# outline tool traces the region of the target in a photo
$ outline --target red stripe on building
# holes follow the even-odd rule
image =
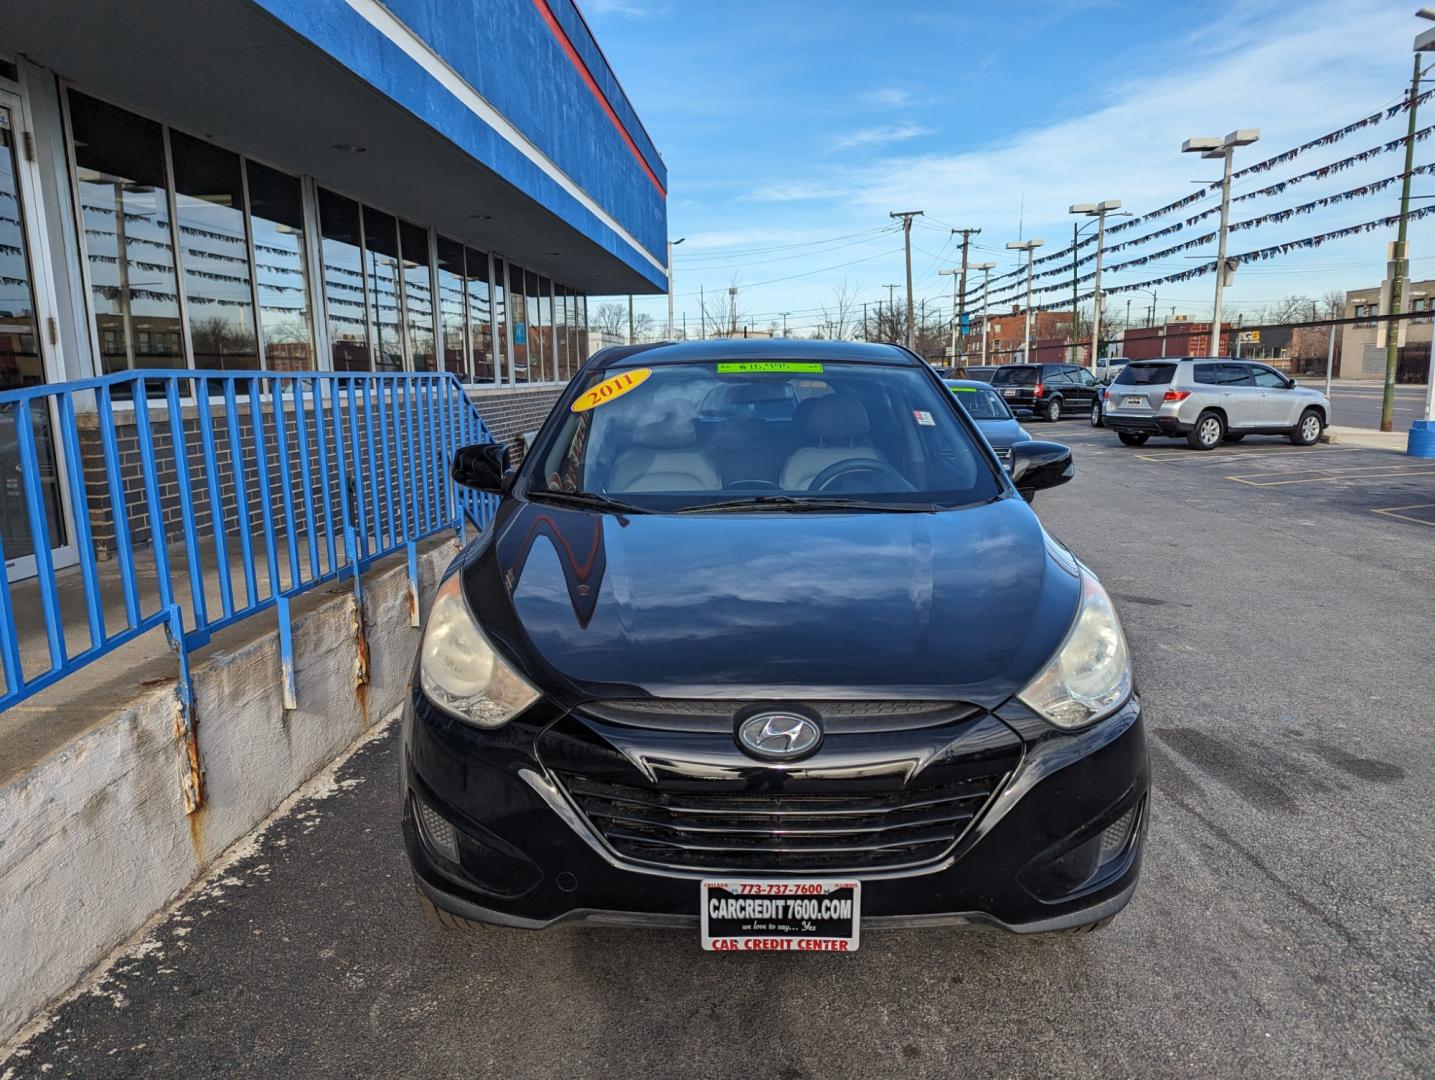
[[[659,192],[666,198],[666,190],[638,147],[625,125],[616,113],[586,64],[545,0],[532,0],[553,35],[562,47],[570,62],[580,75],[595,99],[600,105],[632,154]]]

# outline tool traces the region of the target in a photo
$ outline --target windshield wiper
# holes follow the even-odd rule
[[[557,504],[605,510],[616,513],[633,514],[648,514],[653,512],[649,509],[592,492],[566,492],[537,489],[526,492],[526,497],[532,501],[543,501]]]
[[[741,510],[800,512],[817,512],[837,510],[851,510],[867,512],[926,513],[938,511],[939,507],[930,503],[891,503],[857,499],[827,498],[796,498],[784,495],[763,495],[742,499],[731,500],[683,508],[675,513],[702,513]]]

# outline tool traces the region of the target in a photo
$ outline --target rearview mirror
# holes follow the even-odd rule
[[[450,476],[458,484],[481,491],[493,493],[502,493],[506,491],[511,478],[508,446],[496,443],[483,443],[459,447],[454,454]]]
[[[1012,444],[1009,469],[1012,482],[1028,501],[1035,491],[1062,485],[1074,478],[1074,465],[1071,450],[1064,445],[1052,442],[1031,440]]]

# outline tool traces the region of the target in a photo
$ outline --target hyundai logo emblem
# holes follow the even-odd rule
[[[742,722],[737,729],[737,740],[741,748],[753,757],[773,761],[785,761],[794,760],[815,751],[822,739],[822,730],[815,721],[795,713],[779,712],[763,712],[755,715]]]

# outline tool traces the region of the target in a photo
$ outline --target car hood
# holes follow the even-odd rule
[[[666,696],[747,698],[852,697],[964,700],[992,708],[1022,687],[1059,646],[1077,607],[1079,584],[1071,557],[1049,550],[1055,544],[1023,501],[1005,498],[983,506],[939,513],[849,514],[762,512],[749,514],[615,515],[507,499],[463,570],[466,595],[490,638],[534,684],[560,699]]]
[[[977,425],[994,448],[1007,448],[1016,442],[1027,441],[1031,438],[1016,419],[1004,419],[1000,420],[980,420]]]

